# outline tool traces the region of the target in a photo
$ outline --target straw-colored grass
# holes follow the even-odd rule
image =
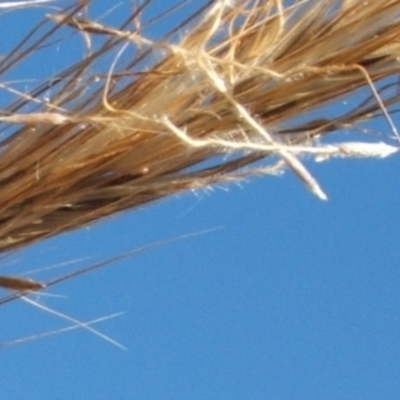
[[[185,190],[195,190],[218,183],[234,181],[256,174],[275,174],[286,169],[296,174],[312,192],[322,199],[327,199],[323,189],[303,163],[304,156],[327,159],[334,156],[349,157],[384,157],[397,151],[398,137],[388,109],[400,100],[395,77],[399,69],[400,43],[400,0],[370,1],[348,0],[296,0],[289,2],[277,0],[212,0],[189,15],[181,16],[181,24],[161,40],[153,40],[146,36],[140,21],[151,1],[141,2],[121,26],[111,26],[84,17],[91,1],[81,2],[74,7],[58,12],[48,11],[41,26],[0,62],[0,73],[4,74],[63,35],[81,35],[87,46],[87,54],[83,59],[51,77],[29,93],[19,93],[19,99],[0,114],[4,132],[12,132],[1,142],[0,171],[0,251],[12,250],[56,234],[74,229],[124,210],[132,209]],[[360,122],[367,121],[382,114],[387,120],[387,133],[383,135],[359,135],[357,141],[350,135],[349,142],[335,142],[335,133],[344,130],[357,131]],[[359,88],[366,88],[342,113],[318,110],[352,96]],[[37,100],[50,86],[51,92],[47,102]],[[104,73],[95,68],[101,64]],[[4,91],[12,88],[2,84]]]

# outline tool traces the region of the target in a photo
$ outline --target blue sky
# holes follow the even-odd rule
[[[77,330],[1,350],[2,397],[9,399],[275,399],[279,400],[306,399],[396,399],[400,390],[400,315],[399,182],[400,159],[393,157],[385,160],[339,160],[309,165],[331,199],[327,202],[316,200],[290,172],[280,177],[250,179],[240,185],[217,187],[214,191],[183,194],[131,213],[125,213],[89,228],[49,240],[3,260],[2,272],[14,274],[85,257],[92,257],[78,265],[86,265],[158,240],[215,227],[222,229],[151,250],[51,288],[48,292],[59,297],[32,297],[53,308],[85,321],[119,312],[123,315],[95,326],[128,348],[125,352],[83,330]],[[1,342],[65,326],[69,324],[21,302],[14,302],[1,307],[2,321]],[[387,133],[387,124],[377,121],[370,126]]]

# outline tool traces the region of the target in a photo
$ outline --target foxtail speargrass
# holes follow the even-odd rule
[[[86,46],[83,57],[50,76],[26,93],[3,80],[0,85],[3,92],[14,97],[0,115],[2,137],[0,163],[0,248],[2,252],[17,249],[60,233],[73,230],[119,212],[136,208],[186,190],[195,190],[221,183],[234,182],[253,175],[276,174],[285,170],[296,175],[312,193],[322,199],[328,199],[323,188],[303,162],[304,157],[326,160],[335,157],[385,157],[398,151],[399,137],[391,116],[400,98],[397,78],[400,53],[400,0],[372,1],[346,0],[238,0],[182,1],[182,8],[191,2],[190,13],[182,13],[178,5],[148,20],[149,27],[142,20],[152,1],[134,2],[125,21],[115,25],[89,18],[92,2],[86,0],[61,10],[48,7],[38,25],[0,60],[0,75],[4,76],[61,41],[78,35]],[[20,291],[41,289],[41,283],[14,277],[4,278],[5,287]],[[362,124],[379,116],[386,118],[388,135],[375,135],[360,128]],[[147,31],[173,15],[181,20],[160,38],[150,36]],[[342,100],[352,98],[344,108]]]

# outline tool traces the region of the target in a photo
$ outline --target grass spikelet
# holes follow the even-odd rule
[[[274,174],[284,169],[294,172],[310,191],[323,200],[327,198],[320,184],[303,162],[304,156],[324,160],[334,157],[385,157],[398,151],[398,135],[389,110],[399,102],[398,82],[394,78],[398,72],[400,51],[400,0],[362,2],[357,0],[296,0],[288,2],[277,0],[211,0],[207,2],[192,2],[191,12],[160,40],[150,37],[141,19],[150,6],[150,0],[134,6],[125,22],[114,26],[87,17],[92,2],[84,1],[63,10],[46,9],[43,13],[43,21],[1,60],[0,71],[2,77],[62,38],[79,35],[87,47],[85,56],[31,90],[23,93],[3,80],[1,90],[15,97],[1,113],[0,200],[0,251],[12,250],[56,234],[74,229],[119,212],[145,205],[188,189],[197,189],[218,183],[231,182],[255,174]],[[389,135],[375,137],[349,136],[349,142],[335,142],[335,132],[357,130],[359,123],[381,115],[387,119]],[[363,98],[340,113],[325,112],[324,108],[356,93]],[[172,9],[152,19],[153,24],[160,23],[176,10]],[[41,98],[47,90],[50,94],[46,102]]]

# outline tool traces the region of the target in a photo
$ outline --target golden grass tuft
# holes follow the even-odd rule
[[[4,132],[10,132],[1,143],[0,170],[0,251],[8,251],[56,234],[74,229],[121,211],[138,207],[185,190],[197,189],[218,183],[234,181],[256,174],[275,174],[286,168],[294,172],[314,194],[325,200],[326,194],[301,160],[306,155],[322,159],[333,157],[384,157],[398,150],[397,133],[388,110],[400,100],[396,76],[399,69],[400,43],[400,0],[372,1],[292,0],[212,0],[191,14],[181,18],[181,23],[161,40],[149,39],[140,21],[150,4],[149,0],[134,8],[122,26],[109,26],[85,17],[90,1],[81,2],[67,10],[47,13],[43,22],[0,62],[0,74],[8,72],[63,34],[81,35],[87,46],[87,54],[83,59],[51,77],[29,93],[19,93],[20,99],[9,105],[0,116]],[[386,118],[390,134],[354,140],[335,142],[335,132],[357,130],[360,123],[380,115]],[[355,93],[365,87],[364,98],[339,113],[317,111]],[[37,100],[49,87],[52,93],[48,102]],[[101,65],[105,73],[98,73],[95,65]]]

